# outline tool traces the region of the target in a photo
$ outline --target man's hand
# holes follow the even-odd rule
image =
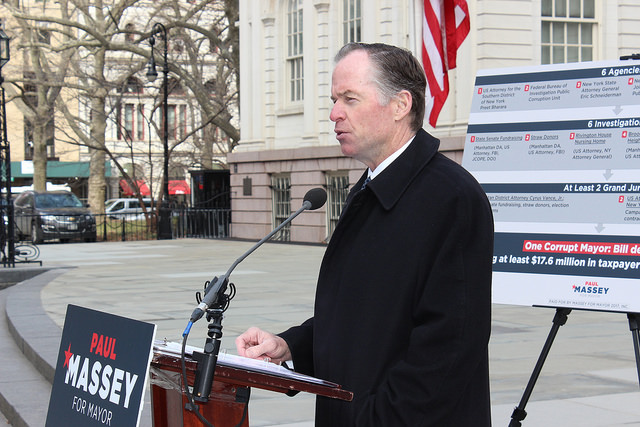
[[[256,359],[267,359],[272,362],[278,364],[286,361],[291,360],[291,354],[288,346],[285,340],[280,337],[252,326],[235,340],[237,351],[240,356]]]

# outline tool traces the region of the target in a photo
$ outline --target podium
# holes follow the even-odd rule
[[[287,394],[291,396],[299,392],[307,392],[322,396],[349,401],[353,399],[353,393],[342,389],[340,385],[292,372],[288,374],[283,368],[268,369],[267,363],[221,354],[218,359],[212,389],[207,403],[196,402],[202,415],[212,424],[219,427],[249,426],[248,407],[251,387]],[[188,401],[182,380],[181,355],[174,350],[168,350],[161,345],[154,345],[154,352],[150,368],[151,400],[154,427],[201,427],[202,423],[195,414],[185,409],[185,405]],[[193,385],[197,363],[188,353],[185,358],[188,384]],[[249,362],[245,365],[236,362],[243,359]]]

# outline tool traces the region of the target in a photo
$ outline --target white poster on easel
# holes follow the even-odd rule
[[[490,200],[495,220],[495,244],[493,266],[493,302],[498,303],[640,313],[640,61],[609,61],[480,71],[477,75],[462,164],[483,186]]]

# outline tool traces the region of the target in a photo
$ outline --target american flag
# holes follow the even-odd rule
[[[468,7],[466,0],[424,0],[423,29],[422,59],[427,79],[427,90],[426,97],[429,122],[432,127],[436,126],[437,119],[449,93],[448,70],[456,68],[456,52],[470,31],[470,24]]]

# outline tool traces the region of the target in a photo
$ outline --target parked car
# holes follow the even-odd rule
[[[14,205],[14,212],[16,228],[16,232],[19,238],[29,237],[32,242],[37,244],[45,240],[58,239],[63,242],[73,239],[81,239],[85,241],[96,241],[96,225],[95,218],[88,209],[73,193],[66,191],[48,191],[44,192],[26,191],[15,198]]]
[[[115,219],[124,218],[127,220],[143,219],[144,215],[139,199],[135,198],[120,198],[116,199],[110,199],[105,202],[105,213],[111,218]],[[146,197],[143,201],[148,213],[152,212],[152,200]]]

